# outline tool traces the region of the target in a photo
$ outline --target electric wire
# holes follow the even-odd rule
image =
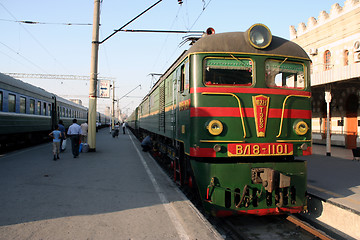
[[[69,72],[67,68],[52,55],[40,41],[36,39],[34,35],[26,28],[21,24],[20,25],[37,43],[48,55],[52,57],[54,61],[58,63],[63,69]],[[16,21],[18,21],[18,19],[4,6],[1,2],[0,4],[11,17]],[[23,57],[24,58],[28,61],[30,61],[27,58]],[[46,71],[42,70],[43,71],[46,73],[47,73]],[[36,66],[38,67],[37,64]]]
[[[205,10],[211,2],[213,0],[209,0],[209,1],[205,6],[205,2],[206,1],[202,0],[204,4],[203,9],[197,18],[192,25],[189,30],[191,30],[200,18],[202,14],[203,14]]]
[[[1,44],[13,52],[17,55],[24,59],[25,60],[29,63],[37,68],[43,72],[47,73],[46,70],[43,69],[39,66],[24,56],[22,55],[18,52],[13,49],[7,45],[1,42],[0,43]]]
[[[35,24],[52,25],[59,25],[76,26],[92,26],[92,23],[63,23],[45,22],[34,21],[26,20],[14,20],[4,19],[0,19],[0,21],[4,21],[17,23],[28,24]]]

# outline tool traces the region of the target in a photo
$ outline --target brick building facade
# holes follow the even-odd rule
[[[338,3],[331,6],[330,14],[322,10],[317,19],[310,17],[307,24],[301,22],[297,28],[290,26],[290,40],[295,42],[304,48],[312,60],[311,73],[313,104],[313,117],[312,121],[313,129],[313,141],[319,143],[325,143],[326,135],[326,125],[327,107],[325,97],[325,92],[331,92],[330,112],[331,120],[331,143],[334,145],[346,146],[348,148],[354,148],[360,145],[359,135],[360,131],[360,119],[359,115],[360,111],[359,104],[360,106],[360,4],[359,0],[346,0],[342,8]]]

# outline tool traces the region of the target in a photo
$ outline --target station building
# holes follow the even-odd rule
[[[345,0],[343,7],[337,3],[331,6],[330,14],[325,11],[321,11],[317,19],[313,17],[309,18],[307,24],[301,22],[297,28],[290,26],[290,40],[298,44],[305,49],[312,61],[311,69],[310,69],[312,85],[312,103],[313,115],[312,122],[314,143],[326,143],[327,109],[327,103],[329,104],[331,144],[351,148],[360,147],[360,141],[359,137],[360,131],[360,60],[360,4],[359,0]]]

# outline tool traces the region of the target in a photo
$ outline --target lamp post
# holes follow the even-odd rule
[[[331,143],[330,126],[330,108],[331,96],[331,92],[329,91],[325,91],[325,99],[327,106],[327,118],[326,129],[327,133],[326,142],[326,156],[331,156]]]

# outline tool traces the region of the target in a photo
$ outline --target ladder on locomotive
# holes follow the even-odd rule
[[[165,86],[160,86],[159,101],[159,131],[161,131],[165,132]]]

